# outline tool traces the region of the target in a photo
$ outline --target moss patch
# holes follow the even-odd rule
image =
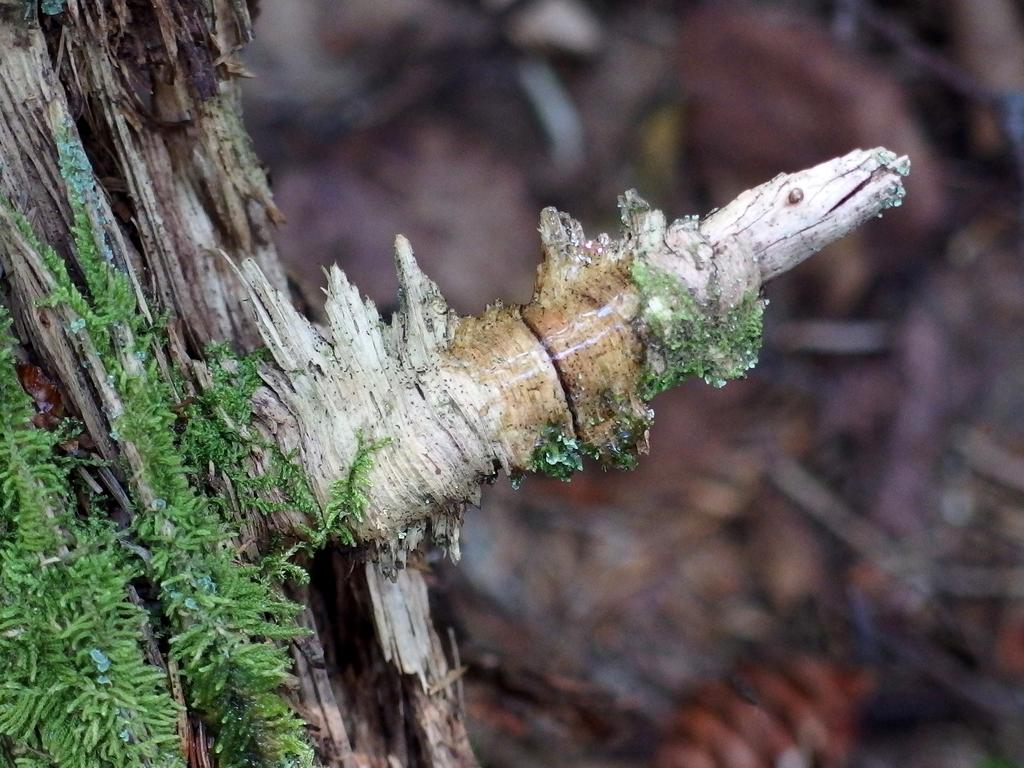
[[[374,454],[391,443],[391,438],[386,438],[375,441],[369,441],[360,433],[357,437],[357,450],[347,475],[334,481],[330,487],[330,497],[317,528],[308,532],[312,545],[318,547],[325,545],[330,538],[336,537],[342,542],[350,546],[355,545],[355,538],[348,521],[362,522],[368,501],[369,475],[374,463]]]
[[[135,512],[130,532],[124,532],[148,557],[133,564],[157,588],[160,615],[152,617],[160,631],[166,632],[171,655],[179,662],[192,707],[207,722],[216,739],[217,760],[219,768],[272,768],[312,766],[313,752],[306,739],[305,727],[279,693],[291,661],[279,643],[302,634],[292,618],[299,607],[286,600],[258,567],[240,561],[231,545],[234,533],[219,506],[192,484],[175,427],[177,398],[154,357],[148,351],[151,344],[161,342],[161,331],[142,316],[127,276],[114,267],[98,217],[98,193],[81,146],[68,128],[55,137],[74,218],[73,239],[86,286],[80,288],[72,279],[65,264],[52,248],[37,241],[25,217],[17,217],[18,226],[51,272],[58,286],[47,303],[71,315],[68,330],[96,348],[107,380],[119,396],[124,411],[113,420],[113,439],[132,446],[139,460],[130,478]],[[235,457],[236,448],[212,435],[193,441],[193,449],[227,462]],[[87,654],[94,665],[113,664],[114,657],[105,644],[95,643]],[[233,417],[241,417],[240,400],[227,398],[222,404]],[[37,701],[45,701],[52,693],[34,690]],[[124,728],[103,732],[123,740]],[[111,766],[146,764],[120,761]],[[94,616],[88,607],[76,615]],[[61,765],[97,764],[59,761]]]
[[[544,429],[531,456],[528,468],[532,471],[566,481],[570,480],[573,473],[583,469],[583,455],[597,456],[596,452],[591,446],[564,432],[562,428],[556,425],[548,425]]]
[[[212,382],[205,390],[189,400],[183,411],[184,423],[178,442],[185,465],[199,477],[216,486],[216,480],[206,477],[209,472],[218,473],[228,480],[232,489],[232,502],[241,516],[266,515],[295,511],[311,519],[318,517],[319,509],[304,473],[292,456],[285,455],[276,444],[261,437],[251,426],[253,418],[252,398],[262,381],[257,370],[264,356],[260,352],[238,357],[224,344],[210,344],[205,355]],[[304,542],[287,545],[277,542],[259,563],[265,577],[274,582],[291,579],[303,583],[308,580],[308,573],[293,562],[295,554],[314,545]],[[223,508],[227,519],[228,497],[221,493],[210,493],[211,503]],[[250,458],[256,451],[262,455],[266,465],[262,473],[256,474]]]
[[[642,305],[639,319],[642,324],[648,347],[648,361],[640,386],[640,395],[646,400],[690,377],[697,377],[714,386],[721,387],[729,380],[742,377],[756,365],[762,341],[762,324],[765,301],[753,293],[723,316],[714,316],[702,309],[676,277],[636,258],[631,266],[631,276],[641,295]]]
[[[128,601],[128,586],[139,571],[119,542],[117,531],[100,516],[77,517],[66,465],[53,453],[61,433],[34,428],[31,398],[22,390],[15,370],[8,316],[0,306],[0,665],[4,670],[0,693],[0,735],[6,738],[17,764],[82,768],[158,766],[164,768],[184,768],[176,728],[177,706],[166,689],[166,674],[147,662],[143,652],[145,612]]]
[[[193,472],[204,473],[209,466],[221,473],[230,481],[239,510],[243,515],[267,515],[295,510],[316,524],[303,530],[305,540],[274,551],[260,563],[270,580],[290,578],[305,581],[309,575],[290,561],[299,552],[313,552],[334,539],[350,547],[357,543],[350,522],[361,522],[368,502],[369,476],[376,453],[392,442],[389,438],[373,441],[357,434],[357,449],[347,474],[331,483],[329,501],[321,513],[304,472],[294,457],[285,455],[276,444],[261,438],[252,429],[252,397],[261,383],[258,368],[264,356],[260,352],[237,358],[225,344],[213,344],[205,352],[213,384],[189,402],[184,412],[186,421],[180,440],[182,454]],[[254,451],[260,451],[268,463],[263,474],[254,474],[248,460]],[[215,504],[226,505],[226,498],[219,496],[210,500]]]
[[[589,426],[593,427],[609,424],[611,429],[601,431],[601,445],[582,444],[581,448],[585,454],[593,456],[599,460],[603,468],[612,468],[624,470],[634,470],[638,464],[638,446],[643,442],[647,431],[653,422],[654,413],[650,408],[619,392],[608,390],[599,395],[599,406]]]

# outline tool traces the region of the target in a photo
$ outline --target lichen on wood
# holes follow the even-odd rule
[[[644,329],[647,342],[648,360],[640,385],[641,398],[647,400],[691,377],[696,377],[715,387],[723,387],[728,380],[744,377],[756,364],[761,346],[763,315],[766,301],[753,291],[722,315],[706,312],[674,275],[636,259],[630,274],[641,296],[642,306],[638,317]]]

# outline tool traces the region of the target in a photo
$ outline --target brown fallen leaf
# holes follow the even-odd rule
[[[25,392],[32,397],[36,410],[32,420],[34,425],[38,428],[50,430],[55,428],[64,416],[65,410],[62,396],[54,384],[40,367],[29,363],[18,363],[16,367],[20,383]]]

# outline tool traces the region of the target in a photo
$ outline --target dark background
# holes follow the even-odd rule
[[[537,214],[552,203],[580,218],[590,233],[616,229],[616,195],[633,186],[671,216],[707,211],[781,171],[797,170],[853,149],[881,144],[913,158],[906,202],[772,284],[762,362],[749,378],[718,391],[694,381],[656,399],[650,454],[634,473],[608,473],[590,465],[570,485],[531,476],[517,493],[502,479],[466,517],[461,564],[429,561],[440,629],[457,639],[473,740],[484,766],[659,766],[670,768],[839,766],[969,768],[1024,765],[1024,86],[1024,7],[1014,0],[714,2],[533,0],[264,0],[248,60],[247,117],[287,220],[278,237],[297,289],[314,317],[319,310],[322,265],[337,262],[385,311],[396,303],[390,244],[397,231],[409,236],[421,263],[460,313],[477,312],[492,300],[528,301],[538,256]]]

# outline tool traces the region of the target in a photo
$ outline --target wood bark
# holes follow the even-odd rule
[[[115,265],[132,276],[142,312],[172,314],[172,356],[185,360],[211,341],[227,341],[239,349],[253,348],[260,336],[242,305],[247,299],[223,254],[257,263],[275,289],[285,288],[270,228],[280,218],[241,122],[235,54],[251,33],[247,3],[231,0],[205,5],[169,0],[143,4],[68,2],[59,18],[37,20],[35,3],[3,0],[0,11],[0,192],[28,217],[38,235],[73,264],[72,221],[53,139],[55,123],[76,123],[105,192],[96,220],[108,237]],[[422,572],[410,568],[396,582],[385,578],[377,565],[328,552],[314,565],[318,577],[310,587],[294,590],[306,607],[301,620],[314,634],[294,644],[296,686],[291,694],[298,712],[309,721],[313,739],[325,766],[475,765],[452,684],[447,654],[433,626]],[[41,310],[36,304],[53,289],[52,280],[7,214],[0,225],[0,263],[4,302],[11,307],[18,336],[61,387],[105,459],[119,454],[110,436],[112,392],[74,345],[58,310]],[[190,765],[212,765],[204,733],[196,720],[189,720]]]
[[[550,208],[541,215],[543,257],[535,300],[525,308],[493,308],[478,318],[457,318],[416,265],[408,242],[397,240],[396,262],[403,290],[402,310],[388,327],[336,268],[329,275],[327,310],[331,328],[321,331],[295,312],[271,234],[280,217],[241,123],[236,78],[243,70],[236,57],[252,32],[248,5],[241,0],[153,0],[144,3],[67,1],[59,14],[40,20],[33,2],[0,0],[0,192],[71,265],[75,264],[70,210],[54,141],[56,126],[69,126],[81,137],[103,191],[89,214],[105,236],[114,266],[131,276],[141,313],[171,317],[162,365],[187,371],[195,387],[203,387],[202,349],[210,341],[227,341],[241,351],[265,342],[275,359],[261,370],[266,384],[253,399],[258,429],[285,453],[298,455],[321,507],[329,504],[332,483],[350,471],[361,439],[388,438],[371,469],[367,513],[353,522],[355,537],[375,554],[331,548],[308,563],[314,580],[290,592],[305,607],[299,620],[312,634],[293,644],[295,708],[306,718],[325,766],[474,766],[454,685],[458,672],[433,626],[424,574],[415,567],[400,568],[428,532],[457,557],[458,526],[466,503],[476,503],[481,480],[528,469],[541,430],[553,427],[600,452],[644,450],[648,413],[637,386],[645,367],[660,365],[641,318],[654,309],[633,281],[631,269],[639,261],[667,272],[710,318],[728,315],[769,280],[901,198],[905,160],[882,150],[859,151],[793,176],[779,176],[702,221],[672,222],[631,195],[623,199],[623,236],[586,239],[578,223]],[[135,461],[130,444],[119,449],[109,434],[120,403],[88,346],[73,336],[66,310],[38,306],[53,288],[53,278],[9,212],[0,212],[0,288],[26,350],[60,385],[103,458]],[[309,520],[283,513],[270,519],[243,519],[239,548],[257,552],[269,531],[299,536]],[[207,738],[195,719],[181,725],[192,765],[211,765]],[[618,446],[623,419],[643,424]]]

